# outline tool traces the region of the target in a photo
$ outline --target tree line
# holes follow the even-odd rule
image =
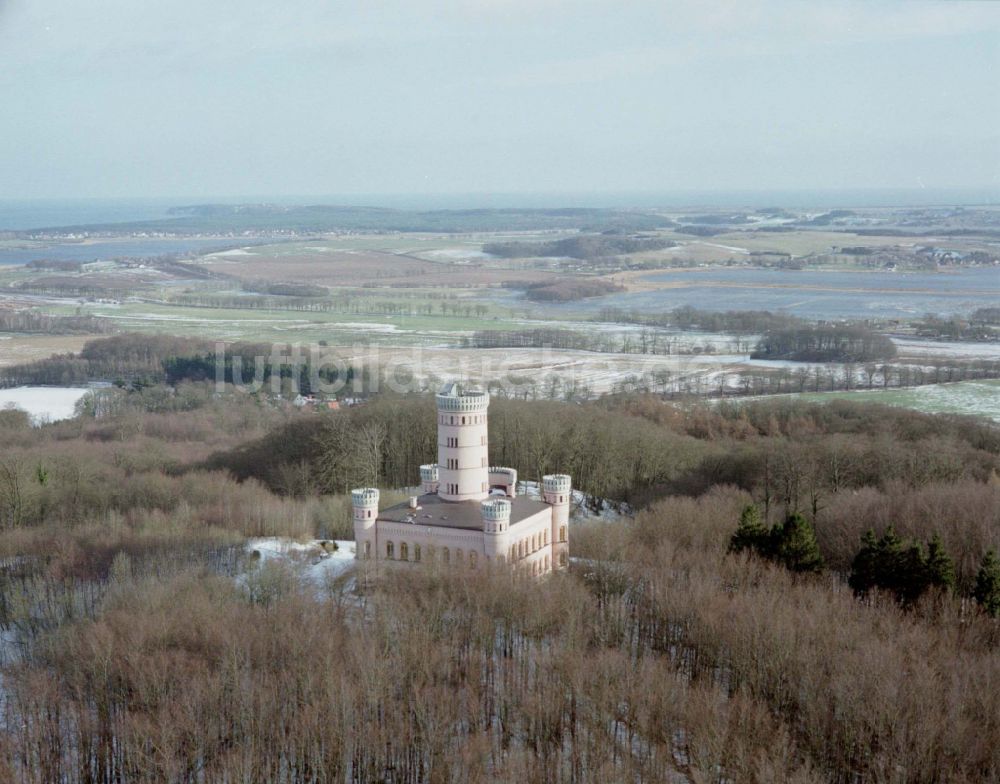
[[[861,326],[849,325],[811,325],[767,331],[760,339],[755,350],[750,356],[754,359],[780,359],[805,362],[877,362],[895,358],[897,354],[896,346],[889,337]]]
[[[25,309],[5,309],[0,309],[0,331],[56,335],[69,334],[108,334],[113,331],[112,320],[97,317],[81,315],[58,316],[41,313],[35,310]]]
[[[483,252],[502,258],[532,258],[537,257],[560,258],[571,258],[589,260],[649,251],[661,250],[673,247],[678,243],[673,241],[654,237],[629,237],[606,233],[598,235],[581,235],[555,240],[540,242],[510,241],[504,242],[491,242],[483,244]]]

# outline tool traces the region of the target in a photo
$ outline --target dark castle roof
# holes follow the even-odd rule
[[[386,522],[409,523],[417,525],[474,530],[483,530],[482,514],[479,501],[445,501],[436,494],[426,494],[418,497],[419,510],[410,509],[408,501],[379,511],[377,520]],[[512,526],[550,507],[547,504],[533,500],[525,496],[509,499],[511,506],[510,526]]]

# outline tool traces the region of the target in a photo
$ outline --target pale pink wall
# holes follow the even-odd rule
[[[480,411],[464,412],[438,411],[438,458],[439,474],[438,495],[447,500],[482,500],[488,496],[489,485],[488,436],[487,414],[485,407]]]

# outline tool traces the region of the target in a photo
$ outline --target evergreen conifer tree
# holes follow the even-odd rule
[[[761,519],[760,513],[757,507],[751,504],[745,507],[741,515],[739,526],[730,541],[729,552],[740,552],[748,550],[763,556],[768,536],[768,531]]]
[[[955,581],[955,570],[953,561],[945,550],[939,534],[935,533],[928,543],[926,567],[928,584],[945,590],[954,589]]]
[[[853,559],[851,567],[851,573],[848,581],[851,588],[858,594],[864,594],[878,585],[880,565],[880,544],[873,529],[869,529],[862,538],[862,547]]]
[[[896,568],[892,575],[889,587],[895,594],[898,601],[905,605],[910,605],[917,601],[929,585],[927,564],[927,560],[921,543],[910,541],[901,550],[895,564]]]
[[[800,514],[796,513],[789,516],[782,525],[773,527],[771,536],[773,557],[791,571],[803,573],[809,572],[814,573],[821,571],[823,567],[823,562],[812,525]]]
[[[995,617],[1000,616],[1000,561],[993,550],[989,550],[984,556],[977,575],[974,593],[975,598],[989,614]]]

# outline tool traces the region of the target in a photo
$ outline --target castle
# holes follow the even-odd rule
[[[568,567],[568,524],[571,490],[570,476],[560,474],[543,476],[541,502],[517,494],[517,472],[514,468],[488,466],[488,392],[464,388],[460,383],[449,383],[436,396],[438,427],[438,463],[420,466],[422,495],[411,497],[409,502],[379,510],[379,491],[373,487],[352,490],[353,520],[357,559],[380,562],[435,562],[471,568],[487,564],[510,564],[534,576]]]

